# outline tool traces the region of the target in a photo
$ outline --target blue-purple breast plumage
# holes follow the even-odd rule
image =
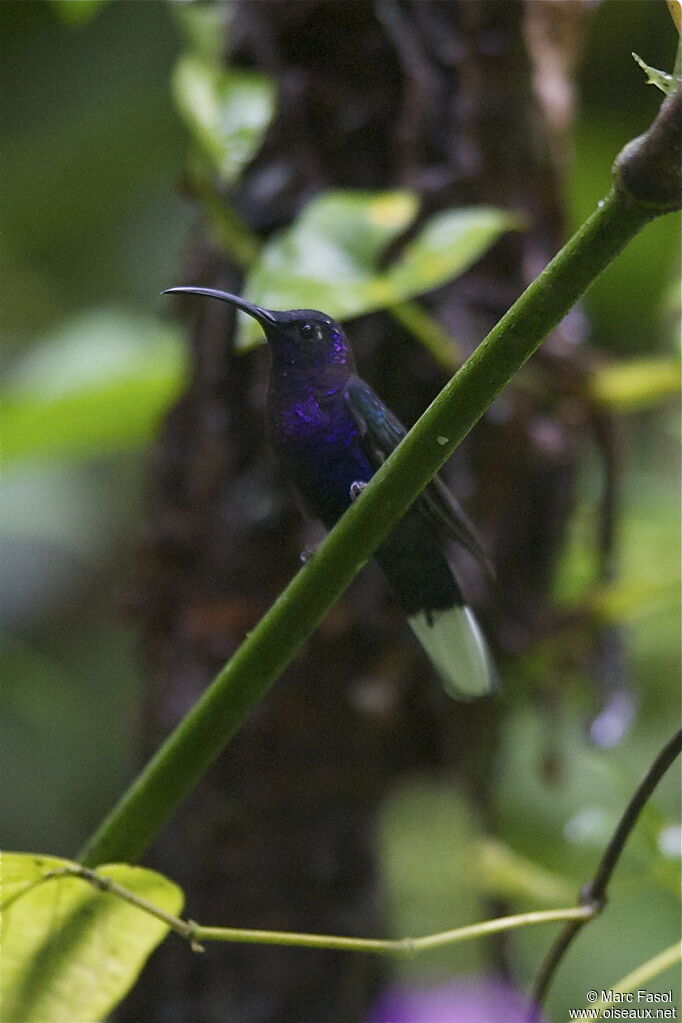
[[[406,430],[365,382],[357,376],[351,348],[340,326],[325,314],[314,310],[269,311],[223,291],[188,287],[168,290],[208,295],[226,301],[252,316],[261,324],[269,343],[272,361],[268,399],[268,423],[272,446],[286,476],[296,489],[308,514],[331,528],[403,437]],[[473,527],[438,476],[383,542],[375,555],[402,609],[437,670],[449,695],[463,700],[490,693],[494,683],[494,671],[483,635],[463,596],[443,549],[448,538],[457,540],[488,568],[487,557]]]

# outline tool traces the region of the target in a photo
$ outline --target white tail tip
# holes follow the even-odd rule
[[[496,686],[496,676],[491,656],[481,630],[471,610],[465,606],[456,606],[451,608],[433,611],[429,613],[422,612],[408,619],[410,625],[441,678],[446,692],[455,699],[470,700],[490,693]]]

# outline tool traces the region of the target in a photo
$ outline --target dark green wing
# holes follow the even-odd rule
[[[353,376],[346,387],[345,395],[348,407],[359,429],[366,453],[373,465],[378,468],[386,459],[406,434],[405,428],[365,382]],[[436,476],[425,489],[416,503],[418,507],[434,521],[441,531],[456,541],[471,553],[489,573],[493,573],[492,566],[474,526],[470,522],[460,506],[440,477]]]
[[[366,383],[357,377],[351,377],[346,387],[345,396],[348,407],[359,429],[366,453],[375,468],[382,464],[406,434],[406,430],[403,426]]]

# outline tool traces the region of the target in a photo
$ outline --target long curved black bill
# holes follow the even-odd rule
[[[273,324],[277,322],[273,313],[238,296],[215,289],[189,286],[182,286],[165,289],[161,294],[168,294],[185,293],[202,295],[218,299],[234,306],[251,316],[262,324]]]

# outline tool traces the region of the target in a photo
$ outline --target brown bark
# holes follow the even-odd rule
[[[232,200],[261,236],[288,223],[311,197],[324,188],[414,187],[422,196],[425,215],[442,207],[484,202],[527,211],[530,230],[504,238],[469,274],[424,300],[466,348],[471,349],[558,246],[564,233],[560,189],[571,110],[571,76],[583,28],[583,3],[498,2],[263,0],[240,4],[232,32],[232,60],[267,71],[277,82],[280,106],[264,145]],[[400,772],[456,770],[485,819],[498,712],[495,700],[455,705],[442,695],[375,569],[363,573],[157,843],[148,861],[186,886],[189,916],[207,923],[375,936],[385,934],[373,836],[379,803]],[[152,498],[139,595],[149,676],[143,743],[148,753],[172,727],[298,567],[298,554],[312,536],[262,442],[266,352],[236,355],[231,348],[232,312],[222,304],[183,301],[192,318],[191,381],[160,436],[152,467]],[[580,320],[565,321],[526,375],[526,383],[501,397],[448,468],[448,478],[483,530],[498,567],[498,582],[489,590],[468,563],[461,567],[500,658],[525,648],[550,620],[548,587],[572,506],[575,465],[591,416],[581,393]],[[350,1023],[361,1020],[387,969],[382,961],[355,955],[219,945],[195,957],[177,940],[161,948],[119,1015],[121,1020],[259,1023]],[[358,319],[350,328],[361,371],[405,422],[412,422],[444,382],[442,373],[413,339],[384,314]],[[206,238],[198,238],[179,281],[241,291],[240,273]]]

